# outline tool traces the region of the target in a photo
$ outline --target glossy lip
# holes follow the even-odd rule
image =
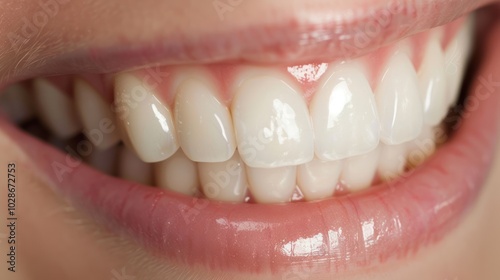
[[[500,84],[486,81],[500,81],[499,68],[494,61],[500,61],[500,38],[490,36],[481,53],[488,54],[488,60],[483,63],[474,81],[460,126],[451,139],[443,146],[421,167],[395,181],[376,186],[364,192],[317,202],[281,205],[227,204],[188,197],[106,176],[84,165],[80,165],[67,156],[21,132],[4,120],[0,122],[1,129],[14,139],[30,157],[29,165],[51,184],[59,192],[87,210],[111,229],[130,235],[156,255],[185,264],[202,265],[215,270],[281,274],[291,270],[310,269],[308,273],[334,271],[338,273],[373,266],[390,260],[404,258],[421,248],[439,240],[454,227],[475,199],[488,172],[500,125]],[[59,180],[53,169],[55,163],[60,163],[71,169]],[[500,34],[500,19],[491,28],[491,34]]]
[[[362,55],[400,39],[430,28],[448,23],[477,8],[496,0],[453,0],[449,1],[431,0],[404,0],[382,1],[377,0],[361,1],[345,4],[340,1],[330,4],[326,1],[317,0],[307,4],[295,2],[295,6],[276,16],[273,20],[268,22],[252,20],[242,17],[243,25],[229,24],[216,18],[208,25],[214,27],[200,32],[173,31],[157,34],[141,40],[121,34],[115,35],[105,43],[88,45],[84,42],[74,41],[66,42],[64,30],[57,32],[64,22],[55,27],[56,33],[45,36],[47,42],[57,42],[57,54],[53,54],[55,47],[49,44],[46,51],[52,55],[44,55],[44,50],[37,50],[40,57],[34,56],[30,48],[22,49],[17,55],[23,60],[15,62],[16,73],[9,76],[7,81],[0,78],[0,89],[4,83],[45,75],[119,72],[127,68],[158,64],[213,63],[223,61],[245,61],[265,63],[276,63],[283,62],[297,64],[301,62],[330,61],[341,58],[350,58]],[[43,59],[43,64],[31,62],[26,56],[37,61]]]

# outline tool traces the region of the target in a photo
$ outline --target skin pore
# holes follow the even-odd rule
[[[22,30],[23,19],[30,21],[41,8],[36,1],[0,0],[0,85],[31,77],[61,73],[110,72],[124,66],[95,60],[91,63],[61,62],[66,57],[80,52],[90,46],[94,49],[104,49],[117,43],[150,42],[161,36],[166,37],[181,33],[183,38],[195,38],[216,30],[221,32],[251,26],[257,22],[263,25],[294,19],[299,22],[316,13],[326,17],[324,10],[352,10],[356,7],[387,4],[386,0],[327,1],[323,0],[307,1],[233,1],[228,10],[216,10],[212,1],[152,0],[140,1],[107,1],[61,0],[58,9],[38,31],[20,39],[17,50],[13,52],[11,30]],[[4,260],[0,269],[0,278],[16,280],[47,279],[114,279],[118,280],[133,279],[276,279],[269,275],[242,275],[231,272],[210,271],[202,267],[187,267],[155,257],[126,237],[116,236],[53,191],[51,186],[40,172],[29,167],[30,158],[14,139],[0,129],[0,166],[5,167],[11,162],[17,162],[18,194],[17,273],[8,272]],[[497,263],[500,258],[500,222],[498,218],[500,190],[500,172],[490,172],[478,197],[457,226],[438,242],[422,248],[414,255],[367,270],[337,276],[333,279],[434,279],[439,280],[494,279],[500,275],[500,268]],[[0,187],[0,221],[6,221],[6,209],[7,188]],[[6,226],[0,228],[0,252],[3,260],[8,249]],[[332,279],[332,275],[313,272],[300,274],[293,279]],[[139,60],[130,62],[130,66],[146,65],[158,59],[146,55]],[[500,170],[500,150],[497,149],[491,170]],[[492,1],[475,1],[468,11]],[[7,182],[7,174],[4,170],[0,174],[0,182]],[[488,73],[490,63],[479,67]],[[422,22],[421,31],[426,28]],[[500,88],[494,88],[499,94]]]

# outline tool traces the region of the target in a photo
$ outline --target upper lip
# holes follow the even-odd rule
[[[214,10],[215,19],[207,19],[207,28],[197,28],[202,31],[190,30],[189,28],[156,32],[143,36],[135,36],[133,32],[128,32],[127,26],[119,26],[110,33],[105,32],[107,24],[103,22],[102,31],[94,33],[96,38],[91,44],[85,37],[69,36],[68,32],[75,32],[71,28],[71,22],[66,23],[67,17],[53,18],[56,22],[44,36],[44,47],[38,46],[36,55],[31,48],[36,42],[28,43],[37,38],[28,38],[28,42],[19,49],[12,61],[15,72],[8,75],[0,75],[0,88],[7,83],[42,75],[97,73],[117,72],[128,68],[156,64],[207,63],[238,61],[297,64],[303,62],[319,61],[323,62],[362,55],[409,35],[447,23],[479,7],[496,0],[463,1],[415,0],[355,2],[341,3],[334,1],[317,0],[317,1],[293,1],[288,8],[261,10],[262,17],[245,18],[245,12],[238,21],[220,20]],[[76,24],[85,25],[77,18],[80,16],[87,21],[86,9],[72,19]],[[107,35],[106,40],[99,41],[100,35]],[[189,18],[189,11],[181,11],[185,15]],[[20,32],[21,25],[17,27],[16,32]]]

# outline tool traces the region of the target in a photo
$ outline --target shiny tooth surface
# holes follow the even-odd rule
[[[392,145],[400,144],[406,142],[416,139],[422,130],[423,122],[423,108],[420,95],[418,80],[413,64],[404,52],[398,50],[390,59],[384,71],[376,91],[376,97],[377,105],[381,126],[380,138],[385,144]]]
[[[248,166],[262,168],[269,168],[303,164],[313,159],[314,151],[313,132],[307,107],[305,101],[301,95],[287,80],[276,75],[262,75],[246,79],[237,89],[232,104],[232,114],[236,135],[238,150],[243,160]]]
[[[193,195],[197,194],[199,185],[197,169],[197,163],[192,161],[188,158],[186,156],[180,148],[176,153],[164,161],[160,162],[154,164],[154,176],[156,185],[162,188],[166,189],[187,195]]]
[[[425,53],[423,61],[418,73],[422,97],[422,101],[424,113],[424,123],[431,126],[439,124],[445,117],[448,111],[448,99],[446,91],[446,85],[445,68],[444,55],[438,38],[432,38],[429,42]]]
[[[296,166],[284,166],[286,167],[268,168],[257,168],[247,167],[247,172],[249,184],[249,189],[255,200],[259,203],[282,203],[290,201],[296,187]]]
[[[201,186],[204,193],[207,197],[214,200],[232,202],[244,202],[247,193],[248,185],[245,166],[238,153],[235,153],[228,161],[213,163],[198,163],[198,172]]]
[[[406,164],[407,158],[408,148],[408,144],[404,144],[394,145],[389,145],[381,144],[380,158],[378,164],[378,173],[381,179],[386,180],[394,179],[395,178],[404,172]]]
[[[310,106],[311,116],[315,133],[315,152],[317,157],[322,160],[336,160],[366,153],[376,148],[379,142],[380,123],[379,123],[375,100],[370,86],[359,64],[348,63],[334,66],[333,70],[325,83],[312,99]]]
[[[90,155],[85,159],[87,163],[95,168],[100,171],[109,175],[114,175],[116,172],[117,158],[119,150],[119,146],[112,146],[105,150],[94,149]]]
[[[346,186],[348,190],[352,192],[368,188],[371,184],[375,176],[376,172],[380,154],[380,147],[366,154],[353,157],[351,157],[343,161],[343,162],[340,180]]]
[[[34,93],[34,98],[40,120],[50,131],[60,138],[67,139],[81,132],[81,125],[75,113],[74,106],[72,100],[64,93],[50,82],[42,78],[38,78],[33,81]]]
[[[169,108],[161,102],[159,98],[155,96],[155,92],[146,84],[137,77],[131,74],[125,74],[117,75],[115,82],[115,103],[117,114],[117,118],[126,132],[133,148],[141,160],[145,162],[158,162],[166,159],[173,155],[179,147],[171,112]]]
[[[27,120],[33,117],[35,113],[34,107],[32,102],[31,97],[25,85],[19,83],[9,86],[0,96],[0,109],[7,114],[8,118],[14,122],[19,123]]]
[[[124,146],[120,146],[118,154],[118,169],[117,173],[120,178],[131,181],[146,185],[152,185],[153,181],[153,176],[152,165],[144,162],[140,159],[139,159],[135,153]]]
[[[180,145],[187,157],[194,161],[201,162],[224,162],[231,158],[235,151],[236,145],[231,116],[227,107],[218,100],[214,87],[196,79],[188,79],[180,85],[176,95],[175,108],[175,114],[177,133]]]
[[[85,129],[84,133],[87,137],[98,149],[105,150],[117,144],[120,140],[119,132],[115,124],[115,117],[111,110],[111,105],[108,104],[94,88],[85,81],[77,78],[74,83],[74,95],[76,110]]]
[[[342,165],[341,161],[323,161],[314,157],[313,161],[297,166],[297,183],[305,199],[309,201],[330,197],[333,195],[339,180]]]
[[[472,47],[473,41],[473,20],[469,18],[464,25],[460,28],[458,32],[447,46],[444,54],[447,89],[447,98],[448,106],[455,104],[459,96],[461,86]]]

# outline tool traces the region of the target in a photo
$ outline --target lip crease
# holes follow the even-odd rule
[[[141,40],[117,36],[111,39],[112,43],[105,45],[89,45],[84,42],[74,42],[78,47],[69,47],[55,56],[45,57],[43,65],[31,65],[25,69],[18,69],[17,76],[9,77],[10,81],[0,80],[0,88],[6,83],[43,75],[51,75],[118,72],[129,68],[161,64],[179,64],[229,62],[286,63],[299,64],[304,62],[327,61],[357,57],[421,31],[448,23],[478,8],[497,0],[454,0],[450,1],[430,0],[394,0],[387,3],[383,1],[369,1],[362,5],[348,4],[336,9],[327,3],[315,3],[300,10],[283,16],[271,23],[256,21],[252,21],[244,26],[223,25],[222,32],[206,31],[190,34],[178,33],[158,34],[151,38]],[[52,38],[61,42],[62,38]]]
[[[422,248],[438,241],[457,224],[475,200],[487,175],[497,139],[500,121],[500,88],[486,81],[500,81],[500,68],[495,62],[500,60],[500,37],[489,36],[479,53],[488,54],[488,59],[482,62],[473,83],[460,127],[453,135],[426,163],[395,181],[372,187],[365,192],[308,203],[293,203],[284,205],[228,204],[189,197],[107,176],[84,165],[79,165],[67,156],[21,132],[4,120],[0,121],[0,127],[9,137],[13,138],[30,157],[29,165],[51,184],[56,191],[68,197],[112,230],[132,235],[137,241],[159,257],[192,265],[202,265],[215,270],[230,270],[254,273],[271,272],[277,274],[306,266],[315,271],[342,272],[365,268],[392,260],[405,258]],[[53,167],[56,162],[66,165],[71,170],[63,174],[60,181]],[[492,35],[500,33],[500,19],[490,25]]]

